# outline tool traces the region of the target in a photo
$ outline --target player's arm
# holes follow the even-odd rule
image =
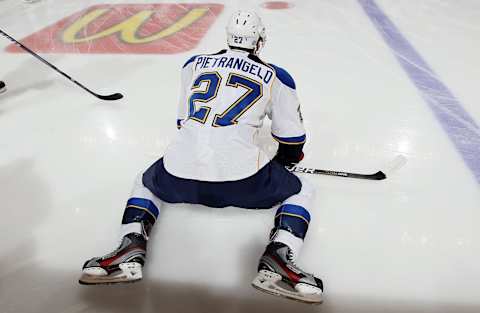
[[[197,56],[193,56],[184,64],[181,72],[180,97],[178,105],[177,116],[177,128],[180,129],[183,123],[188,117],[188,109],[189,107],[188,102],[188,98],[190,91],[190,86],[193,74],[193,69],[194,61]]]
[[[275,140],[279,142],[279,146],[276,154],[274,160],[285,166],[291,165],[300,162],[303,158],[303,147],[306,140],[306,133],[303,125],[303,121],[300,109],[300,103],[297,96],[295,82],[288,72],[281,68],[274,66],[276,73],[276,77],[272,87],[272,96],[268,114],[272,121],[272,135]]]

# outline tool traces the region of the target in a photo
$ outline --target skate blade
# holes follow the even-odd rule
[[[323,301],[321,292],[317,294],[306,294],[300,293],[293,289],[288,289],[281,286],[282,281],[282,277],[278,274],[270,271],[265,270],[261,270],[258,274],[256,278],[252,282],[252,286],[257,289],[268,294],[273,295],[308,304],[317,305],[322,303]],[[285,283],[282,284],[286,285]]]
[[[119,265],[120,270],[109,275],[93,275],[88,273],[84,271],[79,279],[79,283],[85,285],[104,285],[126,283],[131,283],[140,281],[142,278],[142,265],[138,263],[134,262],[124,263]]]

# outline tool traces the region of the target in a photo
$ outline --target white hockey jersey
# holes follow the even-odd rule
[[[194,56],[183,66],[177,125],[180,129],[177,137],[169,146],[164,155],[164,164],[167,171],[177,177],[196,180],[217,182],[239,180],[253,175],[270,161],[268,157],[257,144],[257,137],[266,115],[272,120],[272,135],[278,141],[289,144],[302,144],[306,139],[294,81],[286,71],[276,66],[265,63],[255,56],[240,50],[223,50],[216,54]]]

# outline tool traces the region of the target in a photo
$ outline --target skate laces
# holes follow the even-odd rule
[[[141,223],[142,231],[142,235],[143,235],[145,240],[148,241],[149,237],[148,238],[148,234],[145,227],[144,223]]]
[[[289,247],[287,250],[287,257],[288,261],[295,265],[295,256],[293,252]]]
[[[302,272],[303,274],[307,276],[311,276],[314,277],[314,274],[306,272],[303,270],[296,264],[295,259],[296,259],[295,256],[294,252],[289,248],[287,250],[287,255],[286,253],[287,259],[291,264],[293,266],[298,270]]]

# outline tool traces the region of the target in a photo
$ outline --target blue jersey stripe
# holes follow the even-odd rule
[[[295,137],[279,137],[272,134],[273,138],[276,140],[281,143],[288,144],[301,144],[305,142],[306,140],[306,135],[299,136]]]

